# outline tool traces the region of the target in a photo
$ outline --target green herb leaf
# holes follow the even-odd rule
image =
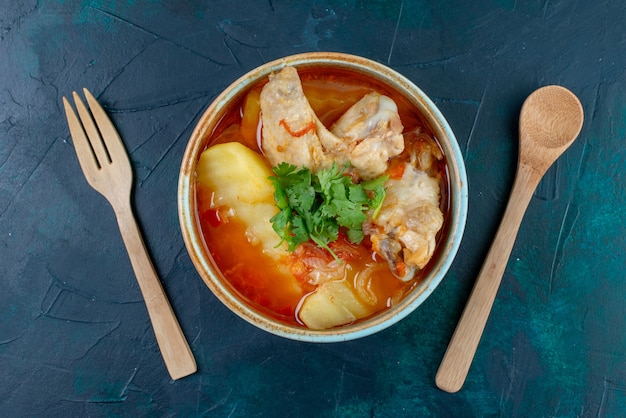
[[[349,166],[347,163],[341,170],[336,162],[330,167],[313,174],[308,168],[295,166],[287,163],[282,163],[272,169],[275,175],[270,178],[275,189],[274,197],[280,212],[270,219],[272,226],[283,242],[287,243],[290,251],[294,251],[300,244],[311,240],[338,259],[335,253],[329,248],[329,244],[338,239],[340,227],[344,229],[349,241],[356,244],[363,240],[362,224],[367,221],[366,211],[371,210],[375,217],[379,212],[385,197],[384,184],[388,177],[384,176],[357,184],[353,182],[351,177],[343,174]]]

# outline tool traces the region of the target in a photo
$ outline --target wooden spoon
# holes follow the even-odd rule
[[[565,88],[553,85],[541,88],[532,93],[525,101],[522,107],[519,122],[520,140],[517,170],[509,202],[496,235],[459,322],[444,356],[436,376],[436,383],[439,388],[450,393],[458,392],[464,383],[496,295],[523,217],[534,191],[545,173],[557,158],[574,142],[582,127],[584,117],[582,107],[577,97]]]

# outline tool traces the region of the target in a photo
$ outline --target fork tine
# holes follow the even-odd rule
[[[63,96],[63,100],[66,116],[74,146],[80,165],[89,183],[94,187],[94,177],[93,173],[97,168],[97,162],[89,141],[77,116],[67,98]]]
[[[73,98],[85,132],[86,133],[98,163],[99,167],[109,164],[111,160],[100,133],[93,120],[93,118],[89,111],[84,104],[77,92],[73,92]]]
[[[130,160],[129,159],[123,143],[118,133],[110,119],[97,100],[85,87],[83,91],[95,120],[102,135],[107,149],[112,161],[119,163]]]

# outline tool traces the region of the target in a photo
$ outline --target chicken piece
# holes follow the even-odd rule
[[[404,148],[403,128],[395,102],[388,97],[375,92],[366,95],[348,110],[331,128],[332,133],[343,139],[349,150],[349,161],[362,179],[373,179],[383,174],[387,168],[389,159],[401,153]]]
[[[442,154],[434,142],[422,138],[421,132],[408,132],[406,141],[409,145],[405,148],[405,139],[396,104],[388,97],[374,92],[366,95],[354,105],[328,130],[315,114],[304,94],[296,68],[286,67],[279,72],[270,76],[268,84],[262,90],[260,100],[264,154],[273,167],[284,161],[297,166],[305,166],[315,172],[331,166],[334,161],[341,165],[349,161],[359,179],[376,178],[387,170],[390,159],[404,153],[395,161],[402,166],[402,177],[386,181],[387,193],[385,201],[377,217],[364,226],[364,230],[370,237],[374,250],[386,259],[393,273],[402,280],[411,280],[418,269],[424,268],[434,253],[437,234],[443,224],[443,215],[439,207],[439,185],[437,179],[429,176],[434,161],[441,160]]]
[[[404,173],[400,179],[391,179],[386,182],[387,194],[382,207],[377,217],[367,226],[371,233],[370,237],[373,249],[387,260],[391,271],[399,278],[404,281],[411,280],[417,270],[424,268],[434,253],[436,242],[436,236],[443,224],[443,215],[439,206],[440,193],[438,180],[418,169],[409,162],[405,162]]]
[[[264,154],[273,167],[284,161],[297,166],[304,166],[315,172],[331,166],[333,161],[328,153],[328,149],[345,148],[342,142],[328,131],[315,114],[307,100],[302,89],[301,81],[295,68],[291,67],[286,67],[278,73],[270,75],[268,84],[262,89],[260,100],[263,139],[262,146]]]
[[[260,99],[263,141],[262,146],[265,157],[274,166],[284,161],[297,166],[305,166],[315,172],[331,166],[334,161],[340,165],[350,161],[357,176],[363,179],[371,179],[383,174],[386,169],[390,158],[402,152],[404,145],[402,133],[403,127],[400,121],[395,103],[390,98],[371,92],[354,105],[333,125],[333,133],[327,129],[315,114],[303,92],[301,82],[296,69],[292,67],[286,67],[279,72],[270,76],[270,81],[262,90]]]
[[[425,132],[419,127],[411,132],[404,133],[405,141],[405,154],[416,168],[427,173],[432,177],[438,174],[440,167],[436,162],[443,160],[443,153],[437,144],[430,135]]]

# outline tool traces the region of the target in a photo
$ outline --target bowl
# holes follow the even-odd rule
[[[269,62],[245,74],[224,90],[209,106],[199,120],[192,133],[183,157],[178,186],[178,211],[183,238],[191,259],[202,280],[222,303],[241,318],[255,326],[272,334],[294,340],[321,343],[346,341],[368,336],[391,326],[404,318],[421,305],[433,292],[447,273],[460,245],[466,221],[468,201],[468,193],[466,173],[462,155],[454,134],[445,118],[427,95],[408,79],[394,70],[372,60],[348,54],[327,52],[316,52],[289,56]],[[444,228],[438,243],[438,248],[430,262],[429,274],[397,304],[370,317],[350,324],[322,330],[315,330],[278,320],[250,304],[227,281],[217,267],[204,240],[198,217],[195,184],[196,169],[201,152],[206,148],[208,138],[223,116],[229,105],[241,99],[252,86],[286,66],[292,66],[299,70],[303,69],[346,70],[362,74],[397,91],[418,109],[439,143],[446,158],[449,184],[449,205]]]

